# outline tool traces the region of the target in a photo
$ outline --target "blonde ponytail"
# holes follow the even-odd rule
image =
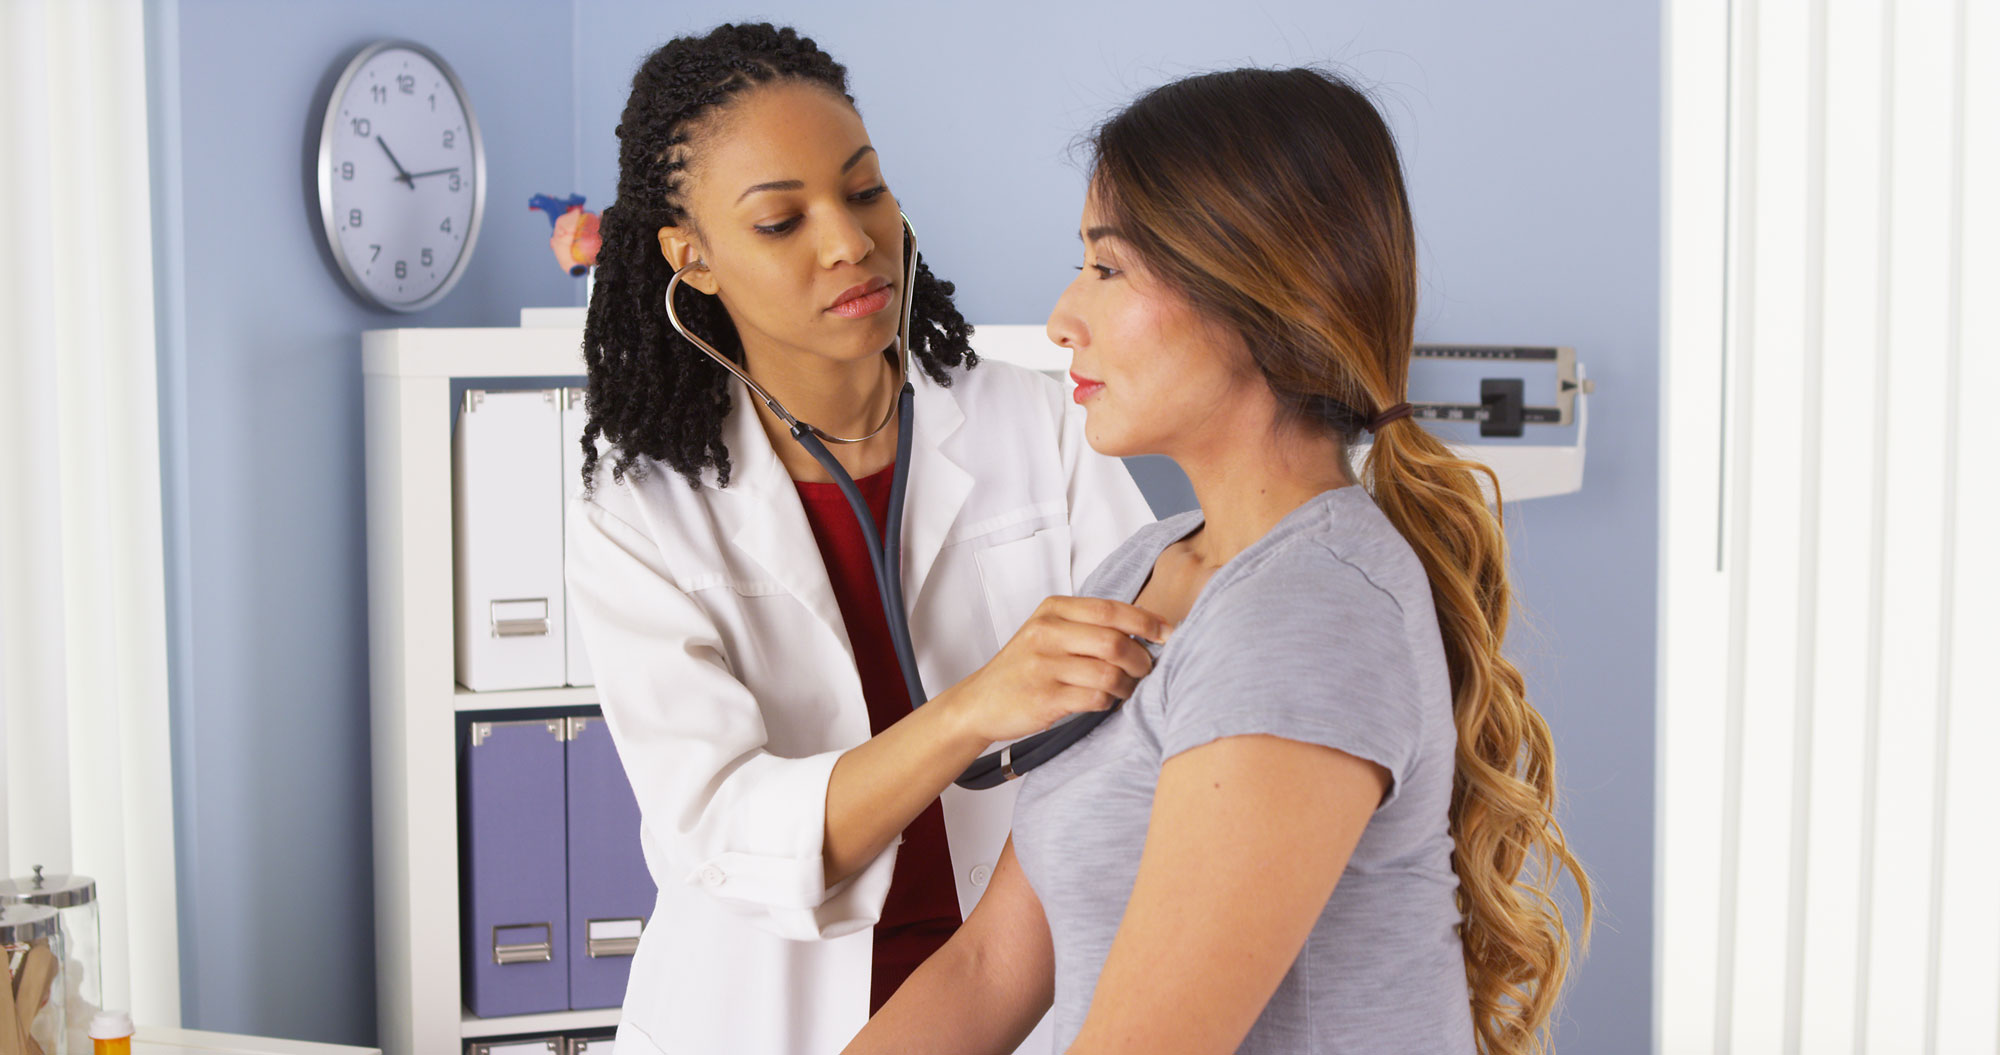
[[[1544,718],[1526,701],[1523,677],[1502,652],[1511,601],[1506,569],[1506,541],[1500,518],[1487,507],[1475,474],[1486,475],[1498,500],[1498,480],[1485,465],[1458,457],[1415,422],[1390,423],[1377,434],[1362,476],[1377,505],[1410,544],[1428,573],[1450,673],[1458,742],[1450,821],[1464,922],[1461,931],[1471,1005],[1482,1051],[1498,1055],[1545,1051],[1546,1030],[1573,959],[1586,943],[1594,912],[1591,884],[1557,823],[1552,737]],[[1555,888],[1566,872],[1577,886],[1583,919],[1574,951]]]

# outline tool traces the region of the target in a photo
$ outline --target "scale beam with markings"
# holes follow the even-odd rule
[[[1489,466],[1499,479],[1503,500],[1510,502],[1577,492],[1582,485],[1587,427],[1587,397],[1595,391],[1571,347],[1418,343],[1412,355],[1410,392],[1414,418],[1436,425],[1433,429],[1457,454]],[[1566,429],[1575,426],[1574,443],[1519,442],[1528,439],[1531,431]],[[1362,464],[1366,451],[1363,444],[1354,453],[1355,465]],[[1489,481],[1479,473],[1481,487],[1492,501]]]
[[[1518,376],[1480,377],[1479,402],[1413,402],[1415,417],[1424,420],[1478,422],[1482,436],[1522,437],[1524,426],[1533,424],[1568,425],[1574,421],[1579,396],[1591,393],[1595,385],[1581,377],[1573,348],[1554,347],[1417,344],[1413,356],[1420,360],[1442,360],[1473,364],[1547,364],[1555,367],[1555,385],[1550,406],[1527,404],[1526,379]],[[1490,372],[1508,373],[1507,367],[1499,367]]]

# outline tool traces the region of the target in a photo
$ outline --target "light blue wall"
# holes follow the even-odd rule
[[[734,10],[643,1],[267,4],[241,0],[155,0],[153,24],[163,386],[186,1001],[190,1025],[359,1042],[373,1035],[358,331],[392,323],[348,300],[314,246],[302,158],[313,91],[344,54],[375,36],[411,36],[454,63],[478,106],[494,176],[478,258],[458,290],[410,325],[510,325],[519,305],[576,303],[576,290],[546,260],[546,221],[523,208],[530,192],[580,190],[601,207],[615,190],[615,126],[635,63],[658,41],[727,18],[792,20],[851,67],[860,108],[936,271],[960,285],[959,304],[975,322],[1039,322],[1070,274],[1082,177],[1069,158],[1071,138],[1141,89],[1181,73],[1222,66],[1337,61],[1379,88],[1403,144],[1423,247],[1422,340],[1575,344],[1598,382],[1586,491],[1511,510],[1517,588],[1531,615],[1512,641],[1558,740],[1571,838],[1596,875],[1605,919],[1567,1007],[1561,1051],[1643,1052],[1650,1028],[1661,13],[1655,3],[1295,0],[1235,6],[1227,19],[1210,3],[945,5],[886,0],[854,11],[795,1]]]
[[[171,0],[149,4],[161,322],[161,372],[170,602],[172,694],[185,1020],[194,1027],[341,1042],[372,1042],[375,1026],[359,331],[391,325],[513,326],[521,306],[571,303],[574,284],[548,256],[548,221],[525,206],[533,192],[567,192],[573,182],[570,8],[542,3],[270,3],[263,0]],[[441,305],[412,317],[375,313],[350,298],[317,243],[318,208],[306,182],[306,150],[317,147],[316,95],[361,44],[388,35],[432,45],[456,68],[478,110],[492,175],[484,229],[467,275]]]

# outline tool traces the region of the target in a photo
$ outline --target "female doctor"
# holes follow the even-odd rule
[[[1070,712],[1107,708],[1151,668],[1135,637],[1163,640],[1166,624],[1130,605],[1062,597],[1151,514],[1119,462],[1091,451],[1059,385],[1031,371],[976,360],[947,284],[919,264],[906,290],[902,215],[847,91],[845,69],[792,30],[750,24],[668,42],[640,66],[622,118],[618,199],[603,215],[599,270],[584,337],[589,379],[584,481],[569,542],[570,598],[595,670],[601,705],[642,812],[642,845],[660,895],[633,964],[617,1042],[624,1052],[837,1052],[978,901],[1006,840],[1013,788],[966,793],[951,781],[992,743],[1035,733]],[[856,520],[828,475],[759,399],[672,328],[663,298],[676,271],[679,320],[745,369],[800,420],[854,442],[829,445],[883,523],[900,429],[911,428],[902,579],[927,705],[910,709]],[[894,342],[902,298],[911,297],[912,423],[893,411],[903,380]]]

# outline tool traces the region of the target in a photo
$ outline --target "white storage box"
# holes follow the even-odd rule
[[[582,436],[587,420],[584,388],[567,388],[562,391],[562,476],[561,495],[567,532],[569,498],[581,492],[583,459]],[[566,627],[566,683],[571,686],[589,686],[594,684],[588,657],[584,649],[579,631],[573,624]],[[604,453],[606,446],[600,439],[598,445],[600,456]]]
[[[561,389],[495,392],[474,389],[465,392],[453,438],[453,479],[454,575],[457,681],[474,692],[559,687],[565,683],[566,610],[562,558],[563,515]]]

